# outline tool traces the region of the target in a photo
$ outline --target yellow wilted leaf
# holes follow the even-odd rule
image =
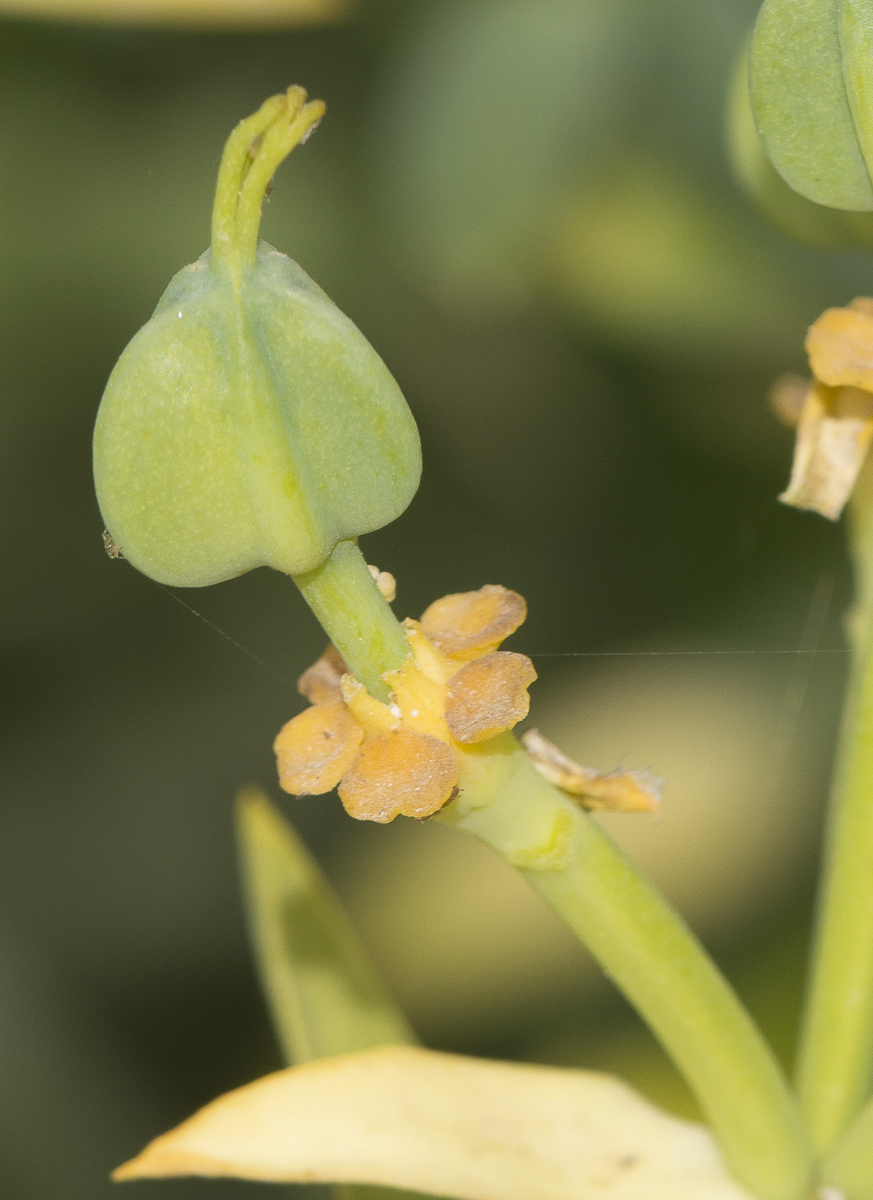
[[[419,1190],[466,1200],[722,1200],[750,1200],[749,1194],[731,1180],[708,1131],[661,1112],[624,1084],[606,1075],[478,1060],[408,1047],[388,1047],[317,1062],[277,1073],[219,1098],[115,1172],[116,1180],[177,1175],[229,1176],[273,1182],[356,1182]]]
[[[278,28],[338,21],[349,15],[353,6],[351,0],[0,0],[0,13],[25,17],[118,25],[146,25],[189,28],[201,27],[223,29]]]

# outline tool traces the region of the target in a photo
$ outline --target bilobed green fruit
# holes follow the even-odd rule
[[[730,158],[734,173],[762,215],[784,233],[809,245],[834,249],[862,246],[873,248],[873,213],[829,207],[812,201],[791,188],[767,156],[756,128],[749,90],[749,44],[740,53],[734,67],[727,97],[726,130]]]
[[[308,133],[324,111],[319,101],[307,104],[301,88],[272,98],[234,131],[227,144],[219,174],[211,250],[174,276],[151,318],[125,349],[109,380],[100,407],[94,437],[94,465],[98,499],[107,528],[120,551],[140,570],[163,583],[179,586],[206,586],[266,564],[294,576],[311,571],[325,561],[337,542],[385,526],[406,508],[418,485],[421,466],[417,429],[399,388],[370,344],[297,264],[257,238],[262,197],[279,162]]]

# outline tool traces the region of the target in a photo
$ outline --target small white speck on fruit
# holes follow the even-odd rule
[[[179,319],[181,319],[183,316],[182,310],[177,313]]]

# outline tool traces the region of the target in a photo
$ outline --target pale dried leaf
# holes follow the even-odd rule
[[[568,757],[534,728],[523,734],[521,740],[538,772],[561,790],[577,799],[584,808],[590,810],[628,812],[645,812],[660,815],[662,781],[646,770],[600,772],[595,768],[583,766]]]
[[[622,1083],[606,1075],[486,1061],[404,1047],[388,1047],[282,1071],[219,1098],[176,1129],[157,1139],[137,1158],[115,1171],[116,1180],[177,1175],[232,1176],[263,1181],[359,1182],[417,1190],[467,1200],[751,1200],[748,1194],[730,1178],[708,1131],[665,1114]]]
[[[468,663],[453,676],[446,691],[445,715],[449,731],[458,742],[469,744],[481,742],[512,728],[527,715],[530,703],[527,689],[537,676],[531,660],[522,654],[498,651]]]
[[[426,635],[442,653],[450,657],[474,659],[492,651],[524,622],[527,614],[526,602],[522,596],[499,585],[486,585],[477,591],[447,595],[432,603],[421,617],[421,625]]]
[[[435,737],[399,726],[389,732],[378,734],[366,740],[342,780],[338,795],[349,814],[357,819],[387,823],[399,815],[425,819],[444,807],[454,794],[460,771],[458,759],[450,747]]]
[[[252,29],[274,29],[336,21],[347,17],[353,10],[352,0],[0,0],[0,12],[22,17],[119,25],[241,30]]]
[[[817,382],[808,392],[797,433],[794,458],[789,486],[778,499],[791,506],[815,511],[833,520],[838,518],[850,495],[867,453],[873,432],[873,396],[855,387],[831,388]]]

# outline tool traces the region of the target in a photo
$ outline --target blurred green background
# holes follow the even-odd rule
[[[369,560],[398,576],[398,615],[417,615],[437,595],[499,582],[526,595],[532,615],[512,644],[535,659],[534,722],[568,752],[597,767],[651,767],[666,780],[664,820],[613,817],[608,823],[712,947],[785,1057],[789,1055],[798,1005],[817,839],[846,661],[841,625],[850,583],[840,528],[779,506],[793,439],[768,413],[764,395],[777,372],[803,369],[802,335],[822,308],[871,290],[869,257],[801,249],[768,228],[733,184],[722,145],[722,102],[732,60],[754,17],[755,0],[367,0],[340,23],[255,32],[175,31],[5,19],[0,28],[0,656],[0,1193],[27,1200],[108,1196],[108,1169],[202,1102],[279,1064],[245,944],[232,841],[231,796],[246,781],[276,789],[270,742],[281,724],[303,706],[293,684],[324,640],[289,581],[262,570],[207,591],[171,594],[104,554],[89,465],[90,430],[106,375],[174,272],[206,248],[215,171],[228,130],[267,95],[298,81],[329,105],[319,133],[282,168],[262,224],[265,238],[296,258],[365,332],[396,374],[421,427],[426,463],[422,488],[406,516],[364,542]],[[325,866],[420,1036],[433,1047],[616,1070],[683,1114],[694,1108],[643,1029],[556,920],[491,853],[438,825],[356,826],[331,796],[283,803]],[[142,1197],[243,1196],[249,1184],[186,1182],[136,1185]]]

